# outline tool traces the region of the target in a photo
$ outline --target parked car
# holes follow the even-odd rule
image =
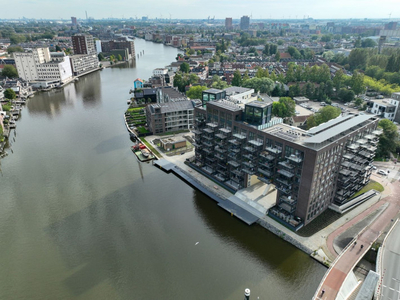
[[[375,170],[377,169],[377,167],[373,165],[371,165],[372,169]]]
[[[377,173],[381,175],[387,176],[388,175],[386,171],[382,170],[379,170]]]

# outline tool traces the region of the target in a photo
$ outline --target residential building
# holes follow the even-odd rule
[[[396,30],[397,28],[397,22],[390,22],[386,24],[385,23],[384,29],[387,30]]]
[[[367,105],[367,112],[369,112],[379,116],[379,117],[389,119],[390,121],[394,121],[399,106],[400,100],[392,99],[393,98],[388,98],[386,99],[372,99],[368,100]]]
[[[232,30],[233,28],[232,22],[232,18],[226,18],[225,21],[225,26],[226,30]]]
[[[166,75],[168,73],[168,69],[166,68],[157,68],[153,70],[153,75]]]
[[[195,107],[195,121],[193,133],[195,134],[195,156],[191,165],[197,170],[233,192],[248,187],[257,182],[265,182],[267,191],[274,185],[277,191],[276,204],[267,211],[270,216],[293,230],[297,230],[311,222],[332,204],[341,205],[345,204],[351,196],[369,182],[373,159],[380,130],[375,130],[379,119],[370,115],[352,115],[337,118],[306,131],[283,123],[281,118],[271,118],[272,102],[256,101],[245,104],[244,108],[225,100],[207,102],[205,107]]]
[[[134,81],[134,89],[142,89],[143,87],[143,85],[144,81],[142,79],[138,78]]]
[[[72,26],[77,26],[78,25],[77,20],[77,18],[75,17],[71,17],[71,22]]]
[[[50,55],[49,48],[36,48],[28,52],[20,53],[14,53],[15,62],[16,64],[18,73],[21,78],[27,81],[33,81],[37,80],[42,81],[52,81],[59,84],[66,82],[72,78],[72,71],[69,57],[62,53],[52,56]]]
[[[78,76],[98,69],[99,67],[99,63],[98,56],[95,54],[90,54],[86,55],[76,55],[70,56],[70,59],[72,71],[74,76]]]
[[[134,41],[121,40],[115,41],[117,40],[112,40],[108,41],[103,41],[101,42],[101,46],[102,52],[107,53],[111,52],[113,50],[122,50],[127,49],[128,55],[128,59],[135,59],[135,50]]]
[[[86,34],[77,34],[71,37],[73,49],[75,55],[80,54],[80,55],[85,54],[95,54],[97,53],[95,47],[93,36]]]
[[[250,26],[250,17],[248,16],[242,16],[240,20],[240,29],[243,30],[248,30]]]
[[[146,106],[146,117],[149,131],[155,134],[180,130],[191,129],[193,126],[193,115],[194,107],[199,104],[195,101],[189,100],[183,100],[181,101],[162,103],[150,104]]]
[[[213,89],[210,89],[203,91],[202,96],[202,105],[205,106],[208,102],[213,101],[221,100],[226,98],[226,91],[212,88]]]

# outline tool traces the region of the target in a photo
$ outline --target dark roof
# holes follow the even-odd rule
[[[161,113],[166,113],[179,111],[186,110],[194,109],[195,105],[195,102],[188,100],[184,100],[186,101],[180,101],[164,103],[152,104],[148,105],[152,113],[154,113],[156,108],[161,108]]]

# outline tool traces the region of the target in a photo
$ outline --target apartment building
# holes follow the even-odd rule
[[[103,41],[101,42],[101,46],[102,52],[106,53],[110,53],[114,50],[122,50],[127,49],[128,55],[127,59],[135,59],[135,50],[134,41],[118,41],[113,40],[109,41]]]
[[[146,108],[146,114],[147,124],[150,132],[157,134],[165,132],[169,132],[173,131],[189,129],[193,128],[193,124],[194,107],[198,104],[194,101],[188,100],[184,100],[180,101],[164,103],[149,104]]]
[[[277,193],[276,204],[267,211],[270,216],[293,230],[297,230],[308,224],[328,208],[331,203],[342,205],[355,193],[368,183],[371,173],[371,167],[380,131],[376,129],[378,119],[370,115],[350,115],[337,118],[306,131],[283,123],[281,119],[271,117],[272,103],[257,101],[250,102],[241,107],[227,100],[207,101],[205,106],[196,107],[194,111],[195,157],[191,164],[197,170],[233,192],[250,186],[256,182],[264,182],[267,188],[275,186]]]
[[[89,54],[87,55],[74,55],[70,57],[71,66],[72,70],[74,76],[77,76],[90,72],[90,71],[98,69],[99,65],[98,55],[94,54]]]
[[[398,108],[400,101],[400,99],[396,99],[389,98],[385,99],[374,99],[368,100],[367,105],[367,111],[376,115],[382,118],[385,118],[391,120],[389,121],[394,121],[395,119]],[[396,96],[395,93],[394,96]]]
[[[71,37],[73,49],[75,55],[92,54],[96,54],[97,52],[96,50],[94,41],[93,36],[86,34],[77,34]]]
[[[72,77],[72,71],[69,57],[62,53],[55,53],[52,56],[48,48],[37,48],[23,53],[14,53],[15,62],[16,64],[18,73],[21,78],[27,81],[50,81],[61,84],[71,79]]]

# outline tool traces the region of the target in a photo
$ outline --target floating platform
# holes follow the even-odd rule
[[[139,161],[143,162],[150,161],[156,158],[150,151],[150,153],[148,157],[146,157],[142,154],[141,150],[137,150],[131,149],[132,151],[136,156],[139,160]]]

